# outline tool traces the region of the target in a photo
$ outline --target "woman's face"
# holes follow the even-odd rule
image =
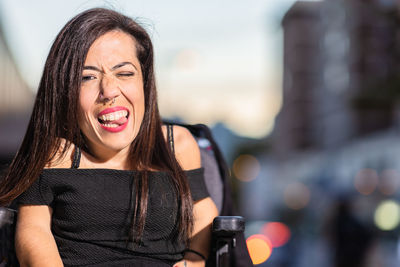
[[[96,158],[106,158],[116,152],[122,151],[128,153],[130,145],[136,137],[142,122],[144,114],[144,98],[142,73],[140,63],[136,55],[136,48],[134,39],[129,35],[120,31],[110,31],[97,39],[91,46],[89,50],[85,61],[79,97],[79,126],[87,140],[90,151]]]

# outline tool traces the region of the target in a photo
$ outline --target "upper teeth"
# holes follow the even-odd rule
[[[115,112],[109,113],[99,116],[99,120],[100,119],[103,121],[112,121],[117,120],[128,115],[128,111],[124,110],[120,110]]]

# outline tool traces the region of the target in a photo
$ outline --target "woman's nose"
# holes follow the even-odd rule
[[[104,101],[111,100],[119,96],[121,92],[120,91],[120,87],[118,83],[114,77],[108,77],[108,75],[104,75],[101,82],[100,95],[100,100]]]

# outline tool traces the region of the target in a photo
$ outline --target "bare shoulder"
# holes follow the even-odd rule
[[[45,168],[70,168],[72,164],[73,157],[73,153],[75,149],[75,145],[70,143],[64,139],[60,137],[60,145],[57,149],[56,153],[53,159],[52,158],[48,164],[46,164]],[[68,149],[64,153],[64,148]]]
[[[195,139],[188,129],[184,127],[175,125],[174,124],[173,129],[175,155],[179,163],[184,170],[189,170],[199,168],[201,167],[200,151]],[[163,126],[163,131],[165,136],[167,136],[166,131],[167,133],[166,126]]]
[[[51,213],[52,215],[52,210],[49,206],[45,205],[20,205],[18,209],[18,225],[40,224],[45,225],[50,221]]]

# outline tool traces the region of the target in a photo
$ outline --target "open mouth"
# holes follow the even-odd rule
[[[125,128],[127,121],[128,123],[129,114],[128,110],[124,109],[120,109],[120,110],[113,111],[109,110],[106,110],[102,112],[98,115],[98,120],[100,124],[104,129],[113,131],[116,130],[118,131],[123,129],[124,128]]]

